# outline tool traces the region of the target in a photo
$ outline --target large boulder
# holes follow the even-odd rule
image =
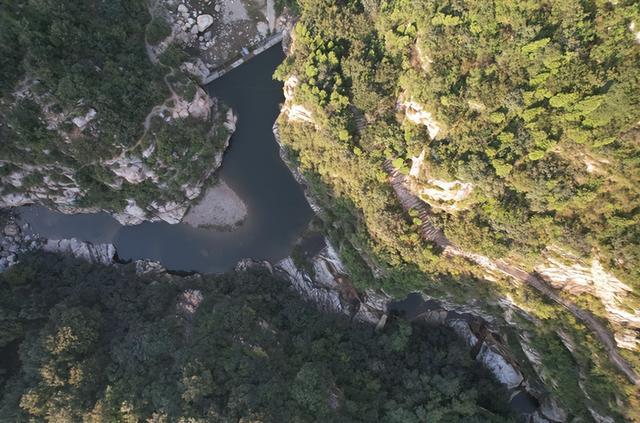
[[[17,225],[13,223],[10,223],[4,227],[4,235],[13,237],[19,234],[20,231]]]
[[[212,16],[208,14],[202,14],[204,15],[199,15],[197,18],[197,24],[198,32],[203,32],[209,28],[213,23],[214,20]]]

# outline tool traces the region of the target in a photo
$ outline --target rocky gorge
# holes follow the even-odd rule
[[[472,357],[510,390],[511,401],[528,422],[566,422],[570,414],[560,405],[562,398],[552,391],[559,383],[548,371],[549,364],[534,344],[534,329],[545,328],[546,322],[531,311],[525,299],[505,294],[488,301],[480,300],[463,304],[447,295],[431,298],[424,292],[417,292],[398,302],[381,289],[357,290],[350,281],[348,266],[343,263],[343,242],[332,242],[327,239],[321,251],[313,254],[304,264],[296,257],[267,261],[244,259],[237,263],[236,272],[258,266],[280,276],[319,309],[384,329],[386,320],[400,316],[419,324],[448,326],[465,341]],[[144,127],[154,136],[141,138],[139,143],[100,163],[109,173],[107,185],[116,190],[130,186],[142,188],[152,184],[164,191],[174,174],[163,172],[173,166],[158,155],[166,148],[154,133],[165,123],[217,122],[216,151],[187,151],[172,155],[193,157],[192,163],[204,162],[207,166],[178,186],[179,198],[148,201],[125,197],[122,209],[74,206],[86,192],[73,185],[75,174],[71,167],[62,172],[71,182],[52,181],[47,194],[30,187],[30,197],[22,198],[17,191],[6,195],[6,206],[35,202],[69,213],[108,211],[122,224],[135,225],[146,221],[181,222],[216,230],[237,228],[251,216],[251,206],[223,180],[207,189],[211,176],[222,163],[222,157],[237,124],[244,116],[228,109],[212,95],[184,80],[171,81],[173,73],[166,78],[171,96],[148,115]],[[603,306],[596,317],[607,319],[614,334],[612,347],[638,351],[638,309],[627,305],[635,296],[632,288],[604,268],[598,257],[579,257],[560,247],[548,246],[542,260],[522,271],[517,260],[505,262],[454,246],[429,218],[429,208],[454,214],[465,210],[475,201],[476,187],[473,183],[436,174],[425,163],[425,149],[418,155],[392,164],[388,171],[389,181],[402,205],[407,198],[413,202],[405,210],[421,230],[428,226],[425,238],[442,248],[446,258],[462,258],[481,267],[483,280],[501,283],[515,266],[525,280],[531,274],[549,284],[551,294],[574,301],[595,298]],[[217,75],[215,70],[238,57],[228,53],[248,45],[259,44],[284,28],[285,19],[275,19],[272,2],[259,2],[265,9],[249,10],[246,2],[159,2],[152,7],[152,14],[169,22],[171,33],[157,44],[147,46],[147,53],[157,64],[175,42],[184,47],[197,48],[198,54],[179,64],[180,72],[189,73],[200,82]],[[24,227],[12,220],[4,227],[0,255],[0,270],[15,264],[21,254],[39,250],[76,256],[97,264],[120,266],[114,245],[74,239],[48,239],[23,232]],[[284,101],[278,120],[281,124],[308,125],[321,133],[324,116],[299,97],[300,78],[291,73],[284,83]],[[404,91],[395,102],[398,121],[425,128],[432,140],[448,130],[435,119],[429,108]],[[296,162],[297,158],[280,139],[280,126],[278,122],[272,129],[280,146],[279,152],[297,182],[306,188],[307,182]],[[168,279],[180,277],[167,271],[160,261],[134,260],[137,271]],[[78,111],[71,121],[78,131],[90,131],[100,110],[90,108]],[[30,174],[21,175],[6,162],[3,183],[18,190],[32,183]],[[362,244],[354,247],[377,279],[385,273]],[[197,292],[185,292],[184,313],[192,313],[202,300]],[[559,331],[563,349],[577,358],[575,341],[571,334]],[[601,409],[589,407],[589,412],[594,421],[615,421]],[[306,198],[315,213],[322,216],[324,206],[305,189]],[[56,172],[54,168],[30,168],[25,163],[23,168],[33,173]],[[365,115],[357,119],[357,131],[364,131],[369,122]],[[589,377],[581,372],[579,385],[588,401],[590,394],[582,382]],[[236,38],[224,38],[230,28],[235,28]],[[516,279],[507,283],[523,289]],[[291,44],[286,30],[285,45]],[[482,108],[474,102],[469,108]],[[28,92],[27,97],[40,101]]]
[[[495,318],[487,315],[472,307],[463,307],[432,299],[416,293],[401,301],[396,301],[382,292],[371,290],[359,292],[351,285],[348,274],[336,250],[329,240],[325,238],[323,249],[307,258],[308,264],[302,267],[290,256],[275,263],[245,259],[236,264],[235,272],[242,272],[257,267],[265,269],[290,284],[291,288],[322,312],[342,315],[353,321],[376,326],[376,330],[383,330],[388,318],[406,318],[415,324],[442,325],[450,327],[466,342],[470,354],[500,382],[510,390],[511,406],[518,415],[536,422],[564,422],[564,412],[548,394],[536,376],[527,376],[502,341],[504,336],[511,336],[502,332]],[[20,254],[41,252],[70,255],[97,265],[116,266],[131,266],[118,260],[116,248],[111,244],[95,244],[75,239],[48,240],[39,237],[23,236],[21,228],[10,218],[4,226],[0,254],[4,270],[16,264]],[[148,260],[137,260],[133,264],[138,274],[152,274],[159,279],[167,280],[183,277],[164,268],[161,263]],[[197,292],[185,293],[186,298],[199,298],[198,305],[202,300]],[[4,259],[5,251],[15,251],[9,260]],[[191,273],[190,278],[199,276]]]

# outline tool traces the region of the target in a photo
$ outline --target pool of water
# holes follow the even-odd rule
[[[443,309],[439,301],[430,299],[426,300],[418,293],[412,293],[401,300],[391,302],[388,307],[390,312],[410,321],[413,321],[426,312],[436,309]],[[537,399],[524,390],[518,388],[512,392],[508,403],[510,408],[513,413],[520,416],[528,415],[534,413],[539,406]],[[448,311],[448,318],[464,320],[468,322],[480,319],[470,314],[453,311]]]
[[[283,99],[281,83],[272,79],[273,71],[284,58],[280,43],[207,86],[208,92],[232,107],[238,116],[237,127],[218,174],[244,201],[248,209],[247,219],[239,229],[229,232],[195,228],[185,224],[145,223],[135,226],[122,226],[106,213],[67,215],[36,206],[22,207],[18,209],[22,221],[30,224],[30,231],[51,239],[75,238],[96,243],[114,243],[121,259],[150,259],[159,261],[166,267],[173,270],[208,272],[221,272],[231,269],[242,258],[264,259],[272,261],[286,257],[314,214],[304,198],[302,190],[279,157],[278,146],[272,133],[272,126],[279,112],[279,107]]]

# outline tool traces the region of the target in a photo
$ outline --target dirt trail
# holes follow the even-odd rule
[[[150,128],[151,120],[154,116],[158,116],[165,111],[171,108],[167,106],[172,102],[177,103],[179,98],[168,80],[171,77],[175,74],[175,69],[169,68],[171,71],[164,76],[164,81],[171,94],[168,98],[164,100],[162,104],[154,106],[145,118],[143,124],[144,130],[142,134],[138,139],[135,144],[124,149],[120,153],[120,154],[109,160],[117,160],[123,158],[128,153],[133,151],[141,145]],[[86,167],[91,166],[103,161],[102,159],[97,159],[80,166],[78,170]]]
[[[589,312],[580,308],[570,301],[561,297],[539,277],[507,263],[502,260],[492,260],[485,256],[465,251],[449,241],[441,230],[434,225],[430,217],[430,207],[407,189],[406,177],[393,167],[391,161],[387,160],[384,164],[384,169],[389,175],[391,184],[403,208],[407,212],[412,209],[416,210],[422,222],[420,229],[421,234],[424,239],[434,243],[444,249],[444,255],[463,257],[490,271],[498,271],[532,287],[549,299],[562,306],[592,330],[605,348],[612,364],[630,380],[634,385],[640,385],[640,377],[626,360],[619,354],[616,342],[609,330],[593,315]]]

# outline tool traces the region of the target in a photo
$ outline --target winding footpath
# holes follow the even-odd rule
[[[406,176],[394,168],[390,160],[386,160],[383,166],[389,176],[392,187],[399,201],[406,212],[412,209],[418,212],[418,216],[421,220],[420,231],[424,240],[434,243],[443,249],[446,256],[455,257],[463,257],[490,271],[498,271],[530,286],[551,300],[565,308],[588,327],[597,337],[607,352],[611,363],[635,385],[640,386],[640,377],[628,362],[619,354],[616,342],[609,330],[591,313],[580,308],[570,301],[561,297],[540,278],[534,274],[507,263],[503,260],[492,260],[485,256],[465,251],[448,240],[444,234],[432,221],[430,207],[408,189]]]

